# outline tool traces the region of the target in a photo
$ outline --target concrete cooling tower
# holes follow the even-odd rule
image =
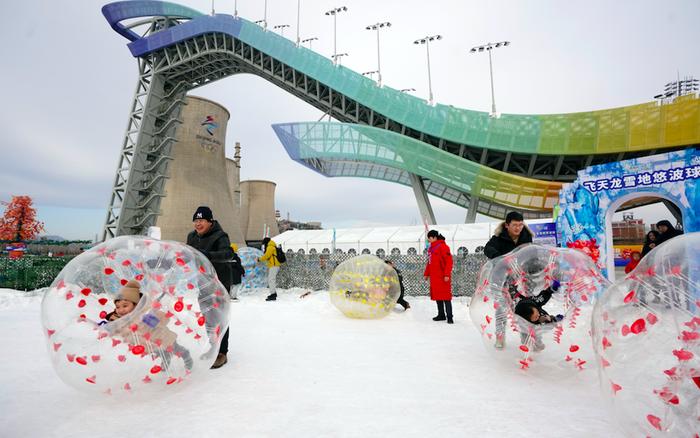
[[[270,230],[268,235],[272,237],[280,233],[275,215],[274,199],[274,195],[276,184],[270,181],[254,180],[249,180],[240,182],[241,200],[241,230],[246,240],[253,241],[261,241],[264,237],[266,225]]]
[[[187,96],[181,114],[182,123],[177,130],[177,142],[173,144],[172,155],[173,159],[169,165],[169,177],[165,185],[166,196],[160,204],[161,213],[155,225],[161,228],[162,239],[167,240],[185,241],[187,235],[192,229],[192,215],[198,206],[205,205],[212,209],[214,217],[228,234],[232,242],[243,243],[238,214],[232,194],[236,188],[232,189],[225,154],[225,143],[227,123],[230,116],[228,111],[221,105],[199,97]]]

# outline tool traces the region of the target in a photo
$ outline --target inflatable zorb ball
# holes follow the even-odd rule
[[[506,255],[492,260],[485,264],[480,273],[476,290],[469,307],[471,318],[481,335],[486,348],[501,361],[532,373],[551,377],[559,373],[563,376],[570,373],[577,373],[595,365],[590,336],[590,319],[594,300],[609,284],[588,256],[581,252],[573,249],[547,247],[536,245],[523,245]]]
[[[258,262],[257,260],[264,255],[262,251],[258,249],[249,247],[244,247],[239,249],[238,254],[241,259],[241,263],[245,271],[245,275],[242,279],[241,288],[246,289],[264,288],[268,287],[268,270],[266,262]]]
[[[345,315],[351,318],[368,319],[376,319],[385,317],[394,307],[400,294],[400,287],[397,272],[384,261],[372,255],[360,255],[352,258],[338,265],[333,272],[330,282],[329,291],[331,302]]]
[[[648,253],[631,273],[611,287],[596,304],[593,315],[593,340],[600,367],[599,375],[603,392],[612,404],[615,416],[630,436],[671,437],[696,437],[700,428],[700,232],[672,238]]]
[[[125,235],[109,240],[72,259],[59,274],[45,294],[42,303],[41,318],[52,363],[57,373],[66,383],[82,391],[112,393],[162,391],[173,387],[201,371],[207,371],[215,360],[221,339],[228,327],[229,297],[222,284],[218,281],[213,267],[201,253],[181,243]],[[106,320],[115,309],[115,298],[128,295],[138,301],[132,311],[111,322]]]

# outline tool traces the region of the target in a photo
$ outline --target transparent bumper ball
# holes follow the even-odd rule
[[[258,259],[263,256],[263,252],[259,249],[248,247],[239,248],[238,254],[241,259],[241,263],[245,271],[245,276],[242,278],[241,289],[249,289],[264,288],[268,287],[268,270],[266,262],[259,262]]]
[[[623,279],[616,282],[596,304],[593,315],[593,340],[600,367],[599,375],[603,392],[612,405],[611,410],[623,428],[632,436],[668,437],[683,436],[694,437],[700,432],[700,232],[680,236],[667,241],[647,254],[633,271]]]
[[[338,265],[332,275],[329,288],[331,302],[345,315],[351,318],[368,319],[375,319],[382,318],[389,314],[395,305],[400,294],[400,287],[398,277],[395,270],[381,259],[371,255],[361,255],[350,259]]]
[[[590,319],[595,299],[610,285],[586,254],[573,249],[547,247],[536,245],[523,245],[506,255],[492,260],[485,264],[480,273],[476,290],[469,307],[472,321],[479,332],[486,348],[498,360],[506,364],[532,373],[550,377],[559,376],[564,377],[573,373],[578,373],[595,365],[590,336]]]
[[[228,327],[229,299],[211,264],[201,253],[179,242],[160,241],[136,236],[124,236],[112,239],[77,256],[66,265],[44,295],[41,312],[42,323],[52,364],[61,379],[79,390],[109,394],[164,391],[207,371],[215,360],[221,339]],[[131,311],[116,310],[120,303]]]

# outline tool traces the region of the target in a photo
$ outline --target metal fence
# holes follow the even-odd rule
[[[32,290],[44,287],[48,287],[68,262],[71,257],[53,257],[33,256],[29,255],[16,259],[11,259],[7,257],[0,257],[0,288],[6,288],[20,290]]]
[[[287,252],[287,261],[278,274],[278,287],[283,288],[297,287],[314,290],[327,289],[334,269],[339,264],[353,257],[353,254],[299,254]],[[19,290],[31,290],[49,286],[70,259],[66,257],[25,256],[19,259],[10,259],[6,257],[0,257],[0,287]],[[453,270],[452,291],[454,296],[471,296],[474,292],[479,271],[487,259],[483,254],[462,254],[453,256],[454,265]],[[429,286],[422,276],[427,262],[427,255],[393,255],[386,257],[401,271],[407,295],[416,296],[429,295]]]
[[[278,275],[278,288],[289,288],[296,287],[314,290],[327,289],[334,269],[339,264],[355,256],[348,254],[301,254],[286,252],[287,261],[282,267]],[[479,272],[481,268],[488,259],[482,254],[466,254],[462,255],[453,255],[454,265],[453,269],[452,292],[454,296],[471,296],[474,292]],[[427,261],[427,255],[392,255],[385,258],[394,262],[395,267],[401,271],[407,295],[417,296],[424,295],[429,295],[429,283],[423,279],[423,274]]]

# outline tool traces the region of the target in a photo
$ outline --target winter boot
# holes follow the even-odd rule
[[[444,321],[447,319],[445,315],[444,305],[444,301],[438,300],[436,302],[438,310],[438,314],[437,316],[432,318],[434,322],[435,321]]]
[[[276,301],[277,297],[277,295],[278,294],[274,293],[266,297],[266,301]]]
[[[447,322],[449,324],[453,324],[452,304],[450,300],[445,300],[447,301],[444,301],[445,310]]]
[[[227,355],[224,353],[219,353],[215,361],[211,367],[211,369],[217,369],[221,367],[227,363]]]

